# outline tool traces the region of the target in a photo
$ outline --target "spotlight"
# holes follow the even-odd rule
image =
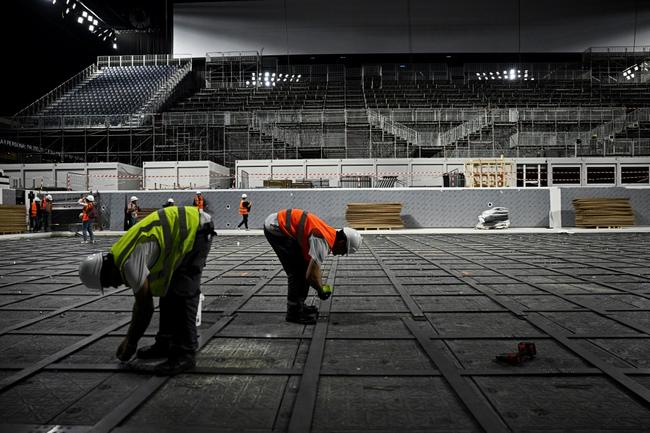
[[[92,22],[94,18],[93,17],[93,16],[89,14],[87,17],[87,20],[90,22]]]
[[[264,77],[268,77],[270,75],[269,72],[265,72],[264,75]]]
[[[113,43],[113,49],[117,49],[117,44],[115,43]]]
[[[95,29],[94,25],[90,24],[88,28],[90,32],[93,32]]]
[[[66,8],[65,13],[66,15],[69,14],[70,10],[70,8]]]
[[[476,76],[480,76],[480,72],[479,74],[477,71]]]
[[[77,3],[73,3],[72,7],[73,11],[76,7],[77,5]]]
[[[81,24],[85,21],[83,19],[82,17],[78,17],[77,22]]]
[[[270,82],[269,81],[265,81],[265,86],[268,87],[270,86]]]
[[[98,25],[98,20],[94,19],[93,21],[93,25],[96,26]]]
[[[301,78],[301,74],[298,74],[297,78]]]
[[[56,4],[56,0],[52,0],[52,3],[53,5]]]
[[[82,15],[84,18],[88,17],[88,13],[86,11],[82,11]]]
[[[67,6],[70,2],[70,0],[66,0],[66,4]]]
[[[250,81],[246,81],[246,84],[247,86],[250,85]]]

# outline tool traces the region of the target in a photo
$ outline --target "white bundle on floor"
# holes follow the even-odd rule
[[[494,207],[483,212],[478,216],[479,222],[476,226],[477,229],[499,229],[508,228],[510,225],[509,216],[509,212],[507,208],[499,207]]]

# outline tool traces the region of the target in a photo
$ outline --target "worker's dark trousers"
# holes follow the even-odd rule
[[[43,212],[42,214],[43,228],[44,231],[49,231],[51,224],[51,213],[47,212]]]
[[[160,298],[160,321],[159,330],[156,339],[156,344],[170,345],[171,355],[194,354],[198,346],[196,323],[196,317],[200,294],[200,284],[202,271],[205,266],[207,257],[211,247],[213,232],[213,223],[204,225],[197,233],[193,249],[183,259],[180,266],[174,273],[167,294]]]
[[[302,251],[298,242],[292,238],[284,235],[274,235],[265,228],[264,233],[268,241],[277,255],[288,278],[288,303],[294,305],[303,303],[307,297],[309,289],[309,285],[306,279],[306,275],[308,264],[304,259]]]
[[[245,225],[245,228],[248,229],[248,214],[244,214],[243,216],[242,214],[242,220],[237,227],[239,228],[240,227],[243,225]]]

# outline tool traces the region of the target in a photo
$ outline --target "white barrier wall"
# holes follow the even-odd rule
[[[211,161],[158,161],[154,162],[144,162],[143,167],[143,189],[220,189],[229,188],[231,184],[230,170],[226,167],[215,163]]]
[[[120,163],[64,163],[60,164],[52,163],[45,164],[5,164],[0,166],[8,177],[10,186],[15,188],[36,189],[105,190],[128,190],[141,188],[142,168]]]

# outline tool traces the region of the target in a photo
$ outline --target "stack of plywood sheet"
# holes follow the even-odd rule
[[[400,215],[402,207],[402,203],[348,203],[346,213],[346,219],[350,227],[362,229],[382,229],[403,228],[404,226]]]
[[[266,179],[264,180],[263,181],[263,187],[268,188],[292,188],[293,181],[289,179]]]
[[[5,233],[19,233],[27,231],[26,220],[26,208],[22,205],[4,205],[0,207],[0,234]]]
[[[573,205],[575,210],[576,220],[576,226],[581,227],[611,227],[630,226],[634,225],[634,213],[628,198],[587,198],[583,199],[573,199]]]

